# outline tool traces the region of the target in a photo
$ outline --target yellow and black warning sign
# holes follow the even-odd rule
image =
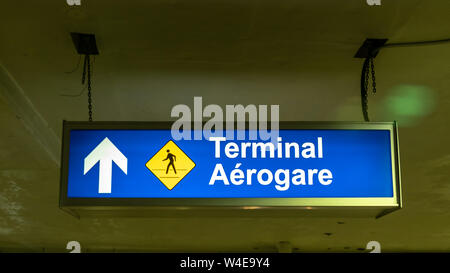
[[[171,191],[196,165],[172,140],[170,140],[146,163],[146,167]]]

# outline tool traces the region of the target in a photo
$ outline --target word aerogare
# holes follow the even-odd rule
[[[214,185],[218,181],[222,181],[224,185],[241,185],[252,185],[253,176],[255,175],[257,183],[264,185],[270,185],[274,179],[276,183],[275,188],[279,191],[284,191],[289,189],[291,184],[296,185],[313,185],[316,179],[322,185],[327,186],[331,184],[333,180],[333,176],[331,171],[327,169],[296,169],[292,170],[286,169],[277,169],[274,173],[268,169],[263,169],[259,170],[253,169],[240,169],[242,163],[237,163],[228,177],[221,163],[217,163],[210,180],[209,185]],[[232,159],[239,157],[244,158],[300,158],[308,159],[313,158],[323,158],[323,140],[319,136],[316,143],[310,142],[304,142],[301,146],[295,142],[289,142],[283,143],[281,137],[278,137],[276,143],[268,142],[241,142],[239,146],[236,142],[229,142],[225,144],[223,150],[226,157]],[[221,158],[221,142],[225,142],[227,138],[221,137],[212,137],[208,139],[215,142],[215,158]]]

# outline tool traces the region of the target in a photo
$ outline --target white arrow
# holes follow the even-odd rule
[[[121,170],[127,175],[127,159],[113,143],[106,137],[84,160],[84,175],[98,162],[100,162],[99,173],[99,193],[111,193],[112,160],[114,161]]]

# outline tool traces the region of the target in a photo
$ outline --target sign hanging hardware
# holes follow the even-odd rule
[[[361,101],[362,111],[364,118],[366,122],[370,121],[368,111],[368,95],[369,77],[369,73],[371,74],[372,86],[372,91],[375,95],[376,91],[375,71],[374,66],[374,60],[377,55],[380,48],[386,43],[388,39],[366,39],[363,44],[358,50],[354,57],[357,58],[365,58],[363,65],[361,77]]]
[[[369,123],[368,104],[368,89],[369,71],[372,76],[372,91],[375,95],[376,91],[375,73],[374,64],[374,60],[377,55],[382,48],[397,47],[420,46],[431,45],[435,45],[442,44],[450,42],[450,38],[445,39],[426,41],[407,42],[397,43],[392,43],[386,44],[388,39],[366,39],[357,52],[353,58],[361,58],[365,59],[363,64],[361,76],[361,103],[363,116],[365,121]]]
[[[92,73],[90,55],[98,55],[99,53],[96,43],[95,34],[71,33],[72,40],[79,55],[85,55],[83,69],[82,80],[82,84],[85,84],[87,77],[88,99],[88,119],[91,123],[93,121],[92,90]]]
[[[374,57],[369,57],[364,61],[363,68],[363,69],[361,77],[361,90],[362,110],[364,118],[364,119],[367,123],[369,121],[368,108],[368,100],[369,80],[369,74],[371,74],[372,88],[372,93],[375,94],[376,92],[376,83],[375,74],[374,61]]]
[[[92,109],[92,101],[91,82],[91,70],[90,55],[85,55],[83,70],[82,79],[82,85],[86,84],[85,83],[86,77],[86,72],[87,74],[87,78],[88,98],[88,111],[89,121],[91,122],[93,121],[92,114],[93,114]]]

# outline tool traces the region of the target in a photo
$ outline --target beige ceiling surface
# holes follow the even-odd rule
[[[340,218],[223,218],[120,218],[76,219],[58,209],[59,171],[59,149],[62,120],[87,120],[87,99],[81,83],[82,63],[75,51],[69,33],[73,31],[95,33],[101,55],[95,57],[93,83],[94,120],[169,120],[171,107],[180,103],[192,105],[194,96],[202,96],[205,104],[280,104],[280,120],[361,120],[359,80],[362,61],[352,57],[365,38],[389,38],[390,43],[448,38],[450,34],[450,1],[382,1],[382,7],[368,7],[363,0],[330,1],[82,1],[82,7],[69,7],[62,1],[28,1],[3,1],[0,14],[0,250],[65,251],[65,244],[72,239],[80,241],[84,250],[92,251],[274,251],[277,241],[289,241],[299,251],[357,251],[373,239],[379,241],[384,251],[450,251],[450,149],[448,144],[450,113],[450,45],[382,49],[376,60],[377,95],[370,95],[369,107],[372,120],[398,120],[400,124],[400,139],[404,209],[380,219]]]

